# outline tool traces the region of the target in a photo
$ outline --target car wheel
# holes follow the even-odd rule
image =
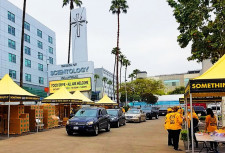
[[[155,118],[158,119],[159,118],[158,113]]]
[[[121,127],[120,126],[120,122],[118,120],[116,127],[117,128]]]
[[[149,120],[152,120],[152,116],[149,116]]]
[[[108,123],[106,130],[106,132],[109,132],[110,130],[110,123]]]
[[[73,132],[69,131],[67,131],[67,134],[70,136],[74,135],[73,134]]]
[[[99,127],[96,125],[94,129],[94,136],[97,136],[99,133]]]

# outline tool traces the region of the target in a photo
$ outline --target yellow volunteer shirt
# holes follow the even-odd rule
[[[164,128],[167,130],[169,130],[170,124],[170,120],[169,120],[171,113],[167,113],[166,118],[165,116],[165,121]]]
[[[207,128],[207,132],[215,132],[213,131],[217,130],[217,120],[215,116],[215,114],[213,118],[212,119],[211,115],[207,115],[206,118],[205,122],[208,124]]]
[[[170,120],[170,124],[169,128],[172,130],[177,130],[182,129],[182,124],[183,120],[180,114],[181,113],[176,113],[178,112],[174,113],[171,113],[171,115],[169,119]]]

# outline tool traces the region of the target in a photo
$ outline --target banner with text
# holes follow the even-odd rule
[[[49,82],[50,92],[50,93],[54,93],[58,90],[63,86],[67,87],[66,88],[69,92],[73,92],[77,90],[82,91],[90,91],[91,89],[91,78],[83,78],[81,79],[77,79],[67,80],[53,81]]]

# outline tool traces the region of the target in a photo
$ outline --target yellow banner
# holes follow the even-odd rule
[[[77,90],[82,91],[90,91],[91,89],[91,78],[84,78],[80,79],[67,80],[53,81],[49,82],[50,93],[54,93],[58,90],[63,86],[67,87],[66,88],[69,92],[73,92]]]

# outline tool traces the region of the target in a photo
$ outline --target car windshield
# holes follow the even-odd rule
[[[97,113],[97,110],[93,109],[94,110],[90,109],[86,109],[88,110],[82,109],[81,109],[74,115],[77,117],[95,117]]]
[[[140,112],[140,110],[130,110],[126,113],[131,114],[139,114]]]
[[[116,110],[107,110],[107,113],[110,115],[114,115],[115,117],[118,113],[118,111]]]

